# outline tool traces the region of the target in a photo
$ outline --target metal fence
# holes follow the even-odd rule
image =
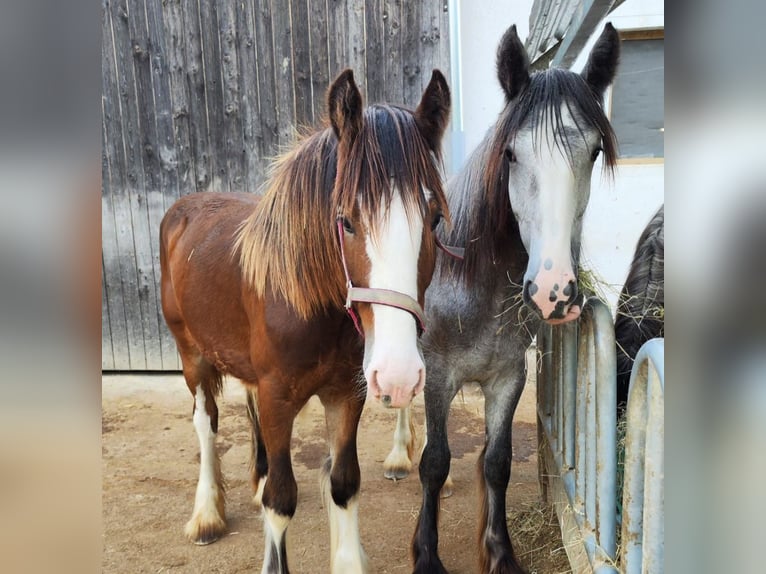
[[[541,357],[537,394],[540,479],[543,498],[554,505],[559,518],[563,542],[574,573],[618,573],[617,508],[617,425],[615,375],[615,346],[613,320],[607,305],[598,299],[589,299],[585,305],[579,322],[555,327],[544,324],[538,333],[537,344]],[[625,463],[624,517],[622,523],[620,572],[661,574],[664,514],[662,510],[663,483],[662,446],[664,441],[663,406],[663,377],[661,343],[652,342],[638,354],[631,383]]]
[[[652,339],[643,345],[637,354],[631,376],[627,413],[627,428],[625,448],[625,478],[623,492],[623,511],[621,537],[622,543],[622,570],[625,574],[662,573],[664,558],[664,339]]]

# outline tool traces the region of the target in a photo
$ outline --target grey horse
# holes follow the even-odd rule
[[[443,243],[465,247],[464,260],[441,258],[426,298],[427,331],[421,340],[428,374],[425,387],[426,441],[419,466],[423,500],[411,548],[415,573],[434,574],[446,572],[438,554],[438,514],[440,493],[449,475],[450,455],[447,433],[447,419],[452,400],[465,382],[478,382],[485,397],[485,445],[479,460],[479,571],[483,573],[523,573],[513,550],[507,528],[505,497],[510,476],[512,419],[525,382],[525,353],[541,320],[556,324],[577,319],[582,307],[582,295],[578,293],[577,274],[583,216],[589,199],[591,176],[600,154],[605,172],[610,172],[616,160],[616,140],[602,106],[603,93],[613,80],[619,57],[619,35],[608,23],[593,49],[582,75],[558,68],[530,74],[528,57],[513,25],[503,36],[497,54],[497,75],[507,101],[500,117],[448,187],[447,197],[452,215],[451,229],[439,228]],[[409,412],[401,409],[395,439],[398,444],[386,462],[386,475],[397,477],[409,471],[409,458],[404,447],[409,439]]]

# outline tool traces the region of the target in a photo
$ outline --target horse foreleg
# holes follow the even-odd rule
[[[297,485],[291,464],[290,445],[293,424],[295,416],[302,405],[287,405],[284,400],[268,397],[268,393],[258,393],[260,432],[267,457],[268,471],[268,479],[264,482],[261,499],[265,541],[264,558],[262,569],[263,574],[289,574],[286,547],[286,531],[290,521],[294,515],[297,504]]]
[[[415,440],[414,426],[411,416],[411,405],[397,410],[397,421],[393,441],[393,446],[391,451],[386,458],[384,462],[384,477],[393,480],[398,480],[406,478],[411,471]]]
[[[422,503],[412,543],[412,556],[414,563],[414,574],[446,574],[446,570],[438,556],[438,519],[440,500],[440,492],[449,474],[450,456],[447,434],[447,418],[452,396],[438,385],[430,387],[426,385],[425,394],[426,418],[427,422],[426,429],[427,435],[426,442],[419,465],[419,472],[422,489]]]
[[[325,404],[326,419],[330,436],[331,456],[323,467],[320,485],[324,504],[328,512],[331,538],[331,573],[336,574],[361,574],[367,572],[367,558],[360,540],[358,517],[358,496],[360,485],[360,471],[356,444],[358,424],[364,404],[363,397],[351,396],[340,403],[331,405]]]
[[[204,545],[214,542],[226,531],[224,486],[221,471],[219,458],[215,447],[218,411],[213,393],[202,383],[196,386],[193,421],[200,445],[200,469],[192,517],[185,526],[185,534],[195,544]]]
[[[444,499],[450,497],[454,492],[454,484],[450,474],[448,474],[446,480],[445,480],[440,492],[440,498]],[[421,452],[421,461],[422,459],[422,455],[427,443],[427,417],[424,424],[425,430],[425,438]]]
[[[485,389],[485,417],[487,433],[486,443],[478,461],[478,469],[480,501],[479,532],[479,573],[484,574],[524,574],[524,570],[516,558],[507,529],[506,510],[506,493],[511,471],[512,448],[511,441],[513,415],[523,387],[523,382],[494,389]]]

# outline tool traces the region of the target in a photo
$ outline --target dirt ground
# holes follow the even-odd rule
[[[220,408],[218,445],[227,482],[227,506],[228,534],[210,546],[196,546],[186,541],[182,530],[192,511],[198,468],[198,444],[191,420],[192,399],[181,376],[112,376],[102,378],[103,571],[110,573],[231,573],[260,571],[263,554],[263,534],[260,511],[254,507],[248,478],[249,430],[242,384],[235,380],[227,380]],[[416,464],[410,477],[395,483],[384,478],[382,463],[391,446],[395,414],[368,400],[360,425],[359,454],[363,477],[360,504],[361,535],[372,573],[405,573],[410,571],[409,546],[420,504],[420,490]],[[483,442],[483,400],[479,388],[469,387],[455,399],[450,418],[451,474],[456,488],[453,496],[442,501],[440,520],[440,555],[447,569],[454,574],[468,574],[476,571],[476,511],[475,464]],[[532,574],[555,574],[570,571],[551,515],[539,506],[538,499],[534,382],[527,385],[514,421],[512,475],[507,499],[511,522],[522,526],[510,533],[520,557]],[[318,486],[319,468],[327,453],[321,404],[313,398],[296,421],[292,451],[299,496],[297,512],[288,529],[288,552],[291,571],[296,574],[326,572],[329,568],[329,532]],[[423,395],[415,401],[414,414],[420,443],[423,437]],[[532,519],[542,517],[539,527]]]

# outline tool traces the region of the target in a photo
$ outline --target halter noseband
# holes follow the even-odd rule
[[[424,313],[419,303],[407,294],[391,290],[378,288],[366,288],[353,286],[348,269],[345,253],[344,240],[344,232],[342,219],[340,216],[337,220],[337,226],[343,267],[346,279],[347,291],[347,296],[345,307],[353,321],[356,329],[363,338],[364,333],[361,327],[359,316],[353,307],[353,303],[359,302],[384,305],[400,309],[408,312],[415,318],[419,337],[425,330]]]

